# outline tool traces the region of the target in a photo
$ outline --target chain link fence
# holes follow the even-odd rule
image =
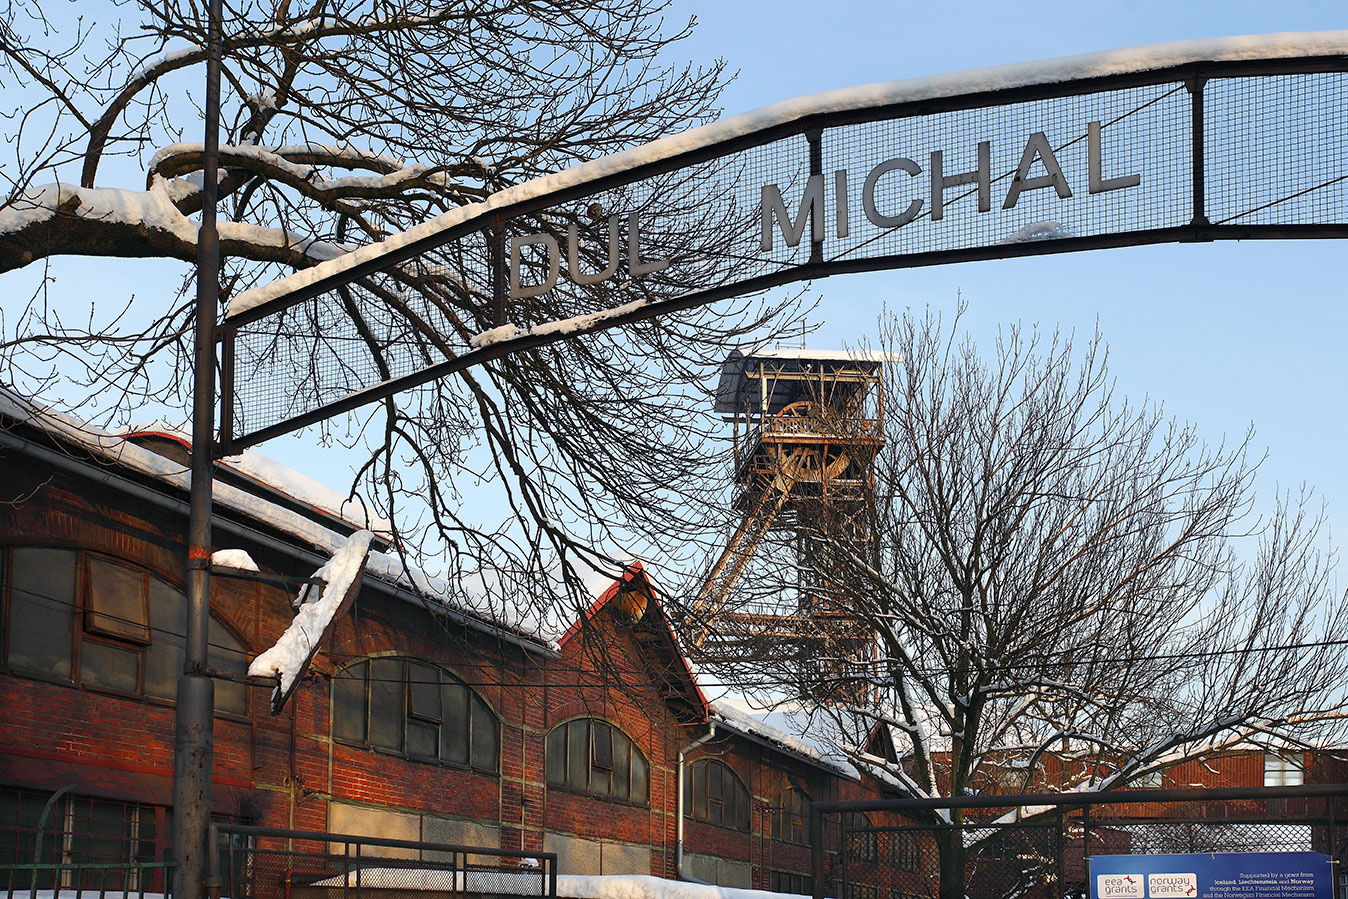
[[[1063,795],[977,796],[959,800],[905,800],[816,803],[814,809],[821,838],[814,848],[814,896],[844,899],[1080,899],[1088,895],[1088,858],[1099,855],[1314,851],[1341,861],[1348,853],[1348,829],[1338,826],[1338,818],[1348,806],[1348,784],[1329,787],[1128,791],[1095,796]],[[1336,899],[1348,897],[1341,874],[1335,886]]]

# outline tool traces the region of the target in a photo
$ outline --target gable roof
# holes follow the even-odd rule
[[[623,572],[568,629],[557,642],[562,650],[584,632],[586,624],[608,608],[622,619],[641,652],[658,662],[650,670],[653,686],[679,715],[690,723],[705,723],[708,719],[710,706],[679,643],[671,622],[665,613],[652,580],[642,561],[636,559]]]

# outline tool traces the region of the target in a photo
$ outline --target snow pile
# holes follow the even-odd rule
[[[539,895],[541,873],[493,871],[457,871],[433,869],[367,868],[319,881],[308,886],[322,887],[359,886],[363,889],[386,889],[428,891],[466,891],[523,895]],[[557,895],[563,899],[801,899],[797,895],[683,882],[645,875],[606,875],[602,876],[558,875],[557,880]]]
[[[109,188],[84,188],[74,184],[54,183],[28,187],[6,208],[0,210],[0,233],[14,232],[34,224],[51,220],[59,211],[82,218],[131,223],[148,230],[168,232],[184,242],[195,243],[199,226],[184,215],[173,203],[165,182],[161,181],[146,191],[137,191]]]
[[[216,550],[211,557],[211,565],[253,571],[261,571],[247,551],[239,549]]]
[[[854,110],[875,109],[904,103],[1169,68],[1196,63],[1348,55],[1348,30],[1230,37],[1173,42],[1019,63],[829,91],[774,104],[588,162],[496,192],[484,201],[456,208],[418,226],[325,263],[244,292],[230,302],[231,317],[381,258],[388,253],[454,229],[466,229],[498,210],[688,154],[817,115]]]
[[[315,578],[325,582],[321,589],[309,584],[302,587],[297,597],[298,613],[274,646],[257,656],[249,666],[248,675],[260,677],[280,676],[279,693],[287,694],[315,651],[352,585],[362,572],[373,534],[363,530],[351,535],[324,566],[315,573]]]
[[[479,333],[470,339],[470,346],[474,349],[481,349],[504,341],[513,339],[521,334],[520,330],[514,324],[507,324]]]
[[[1056,222],[1050,221],[1042,221],[1028,224],[997,242],[1002,245],[1072,237],[1072,232]]]

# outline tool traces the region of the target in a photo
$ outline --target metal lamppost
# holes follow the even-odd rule
[[[190,511],[185,568],[187,595],[185,666],[178,682],[176,712],[173,843],[176,861],[174,893],[179,899],[203,899],[210,854],[209,835],[213,757],[213,682],[208,671],[209,589],[215,411],[215,324],[217,312],[220,257],[216,220],[222,42],[221,33],[221,0],[209,0],[203,186],[203,200],[198,241],[192,434]]]

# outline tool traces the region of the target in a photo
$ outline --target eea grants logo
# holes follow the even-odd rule
[[[1103,874],[1097,876],[1097,888],[1099,899],[1142,899],[1144,879],[1142,874]]]
[[[1150,873],[1148,877],[1148,893],[1151,899],[1192,899],[1197,896],[1197,879],[1194,873]]]

